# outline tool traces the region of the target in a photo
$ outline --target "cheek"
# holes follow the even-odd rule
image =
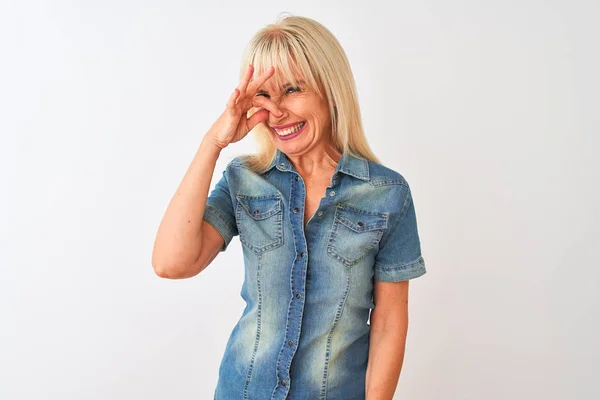
[[[326,125],[330,123],[330,116],[329,111],[327,107],[320,106],[313,111],[314,119],[318,120],[321,125]]]
[[[318,126],[328,125],[330,117],[328,107],[321,102],[311,99],[309,100],[299,97],[286,99],[287,100],[281,102],[280,107],[284,107],[291,113],[300,119],[313,121],[311,122]]]
[[[310,114],[310,107],[306,106],[308,105],[300,99],[287,99],[279,104],[281,107],[285,107],[288,111],[300,117],[305,117]]]

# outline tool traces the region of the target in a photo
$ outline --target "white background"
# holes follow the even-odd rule
[[[599,3],[592,1],[302,1],[33,1],[1,0],[0,15],[0,399],[212,399],[226,339],[245,306],[239,295],[244,271],[239,238],[200,275],[183,281],[157,278],[151,266],[151,252],[157,227],[206,130],[221,112],[236,83],[242,52],[253,33],[285,11],[314,18],[329,28],[345,47],[354,71],[368,140],[385,164],[403,174],[412,187],[427,274],[411,282],[409,334],[404,365],[395,398],[415,400],[591,399],[600,397],[597,375],[600,356],[599,160],[595,157],[599,144]],[[215,179],[233,156],[254,151],[254,140],[248,138],[226,149],[216,166]]]

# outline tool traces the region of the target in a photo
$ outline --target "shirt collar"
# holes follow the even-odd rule
[[[368,160],[352,156],[349,152],[344,152],[336,167],[336,169],[333,174],[335,176],[338,171],[365,181],[370,181]],[[281,171],[286,171],[295,170],[292,164],[286,155],[278,149],[276,149],[276,154],[272,162],[268,168],[267,171],[271,170],[274,166]]]

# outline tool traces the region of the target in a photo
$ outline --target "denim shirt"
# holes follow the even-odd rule
[[[316,212],[304,228],[305,183],[284,153],[278,150],[269,170],[259,176],[244,165],[241,157],[233,158],[208,198],[203,218],[218,230],[225,242],[220,251],[225,251],[234,236],[239,235],[244,257],[245,276],[241,291],[246,306],[240,319],[231,332],[219,369],[219,378],[214,396],[217,400],[267,399],[319,400],[364,400],[370,329],[368,321],[373,304],[373,280],[402,281],[418,277],[426,273],[418,235],[415,209],[408,183],[400,174],[382,165],[343,153]]]

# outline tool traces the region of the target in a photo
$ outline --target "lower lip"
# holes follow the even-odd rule
[[[286,136],[281,136],[275,132],[275,133],[279,139],[283,140],[285,140],[283,141],[292,139],[302,133],[305,129],[307,125],[307,122],[305,122],[304,126],[298,131],[293,133]]]

